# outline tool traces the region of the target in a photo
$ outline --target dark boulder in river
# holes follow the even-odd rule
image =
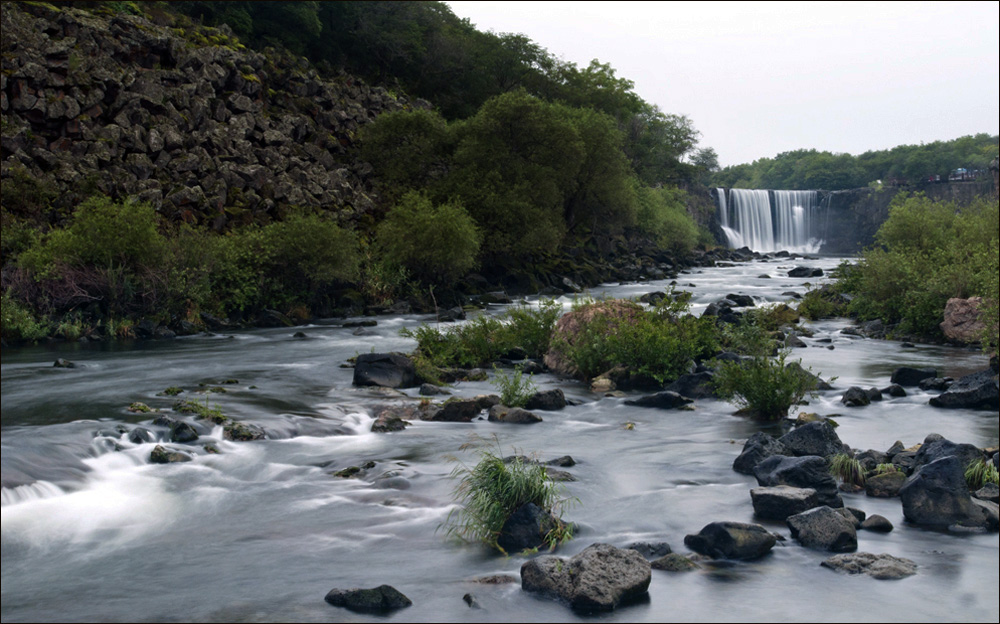
[[[594,544],[568,560],[553,556],[538,557],[523,564],[521,568],[522,589],[529,592],[537,592],[563,600],[575,610],[586,612],[609,611],[646,595],[651,579],[651,565],[643,556],[634,550],[617,548],[607,544]]]
[[[688,535],[683,539],[686,546],[699,553],[717,559],[728,559],[749,560],[758,558],[770,552],[776,542],[776,537],[761,525],[724,521],[707,524],[698,534]]]
[[[814,456],[827,457],[845,452],[845,446],[831,425],[826,421],[816,421],[800,426],[778,439],[794,456]]]
[[[414,387],[419,385],[413,362],[408,357],[395,353],[371,353],[358,355],[354,369],[353,384],[357,386],[376,386],[394,388],[405,388]]]
[[[995,508],[992,516],[986,506],[995,504],[973,499],[964,478],[964,469],[958,456],[952,455],[931,462],[915,470],[899,492],[902,501],[904,517],[910,522],[928,527],[960,532],[971,530],[997,530]]]
[[[893,372],[891,378],[891,383],[903,386],[917,386],[922,379],[931,378],[937,377],[937,373],[936,369],[930,368],[924,368],[920,369],[911,367],[900,367]]]
[[[804,488],[812,488],[816,490],[820,504],[836,508],[843,507],[843,501],[839,494],[836,481],[829,471],[829,465],[826,459],[818,456],[790,457],[775,455],[760,462],[754,470],[754,474],[760,486],[768,486],[787,485]]]
[[[792,454],[783,444],[765,432],[757,432],[747,440],[741,453],[734,461],[733,469],[743,474],[753,475],[756,466],[766,458],[777,455],[788,456]]]
[[[990,410],[996,412],[1000,406],[1000,388],[997,373],[990,368],[961,378],[952,384],[941,394],[930,399],[930,404],[935,407],[948,408],[960,408]]]
[[[804,546],[834,552],[854,552],[858,546],[856,530],[853,522],[847,519],[845,515],[827,506],[822,506],[788,517],[786,521],[793,537]]]
[[[331,589],[325,597],[326,602],[332,605],[346,608],[350,610],[365,613],[384,613],[411,606],[413,601],[391,586],[384,584],[378,587],[369,589]]]

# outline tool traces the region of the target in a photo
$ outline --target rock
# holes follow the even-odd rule
[[[529,424],[542,422],[542,418],[525,409],[509,407],[497,404],[491,407],[488,414],[488,420],[494,422],[501,422],[515,424]]]
[[[156,445],[150,455],[150,462],[160,464],[186,462],[194,459],[186,453],[166,448],[160,445]]]
[[[997,484],[991,483],[987,483],[973,494],[974,498],[981,500],[990,501],[994,503],[1000,503],[1000,488]]]
[[[654,569],[672,572],[679,572],[692,571],[700,568],[700,566],[685,556],[675,553],[671,553],[651,562],[651,567]]]
[[[506,553],[518,553],[525,550],[540,548],[548,545],[546,537],[551,531],[565,524],[552,514],[533,503],[527,503],[519,506],[503,525],[497,540],[497,545]]]
[[[376,386],[394,388],[407,388],[419,385],[416,375],[414,364],[408,357],[394,353],[371,353],[358,355],[355,363],[353,382],[354,386]]]
[[[1000,390],[998,390],[998,375],[991,368],[962,377],[952,384],[941,394],[930,399],[930,404],[935,407],[976,409],[992,411],[996,412],[1000,406]]]
[[[433,396],[438,395],[447,394],[447,392],[435,385],[428,383],[424,383],[420,385],[419,394],[423,396]]]
[[[947,301],[944,312],[944,320],[938,326],[949,340],[961,343],[969,343],[978,342],[985,328],[980,312],[983,301],[982,297],[973,297],[968,299],[952,298]]]
[[[906,475],[910,475],[913,471],[913,466],[915,461],[916,451],[907,450],[894,454],[890,462]]]
[[[167,426],[170,430],[170,441],[178,443],[187,443],[198,439],[199,436],[195,429],[188,423],[166,416],[161,416],[154,420],[153,424],[159,426]]]
[[[741,453],[734,461],[733,468],[736,472],[744,474],[753,475],[757,465],[766,458],[777,455],[786,456],[791,455],[790,451],[780,442],[765,432],[757,432],[747,440]]]
[[[905,472],[900,471],[879,474],[867,477],[865,483],[865,492],[867,496],[879,498],[889,498],[899,496],[899,490],[905,482],[907,478]]]
[[[77,364],[71,361],[61,358],[59,358],[54,361],[53,367],[62,368],[76,368]]]
[[[786,522],[792,534],[793,538],[798,540],[803,546],[835,552],[850,552],[857,549],[857,537],[854,524],[837,511],[827,506],[822,506],[787,518]]]
[[[533,409],[553,411],[564,409],[567,403],[563,391],[559,388],[535,392],[528,400],[525,406],[526,410],[535,410]]]
[[[223,437],[228,440],[235,441],[253,441],[266,439],[266,434],[263,428],[256,425],[246,423],[230,421],[223,427]]]
[[[844,506],[837,488],[837,482],[829,472],[829,465],[826,459],[817,456],[791,457],[775,455],[760,462],[753,471],[759,486],[768,486],[787,485],[795,487],[816,489],[819,504],[837,508]]]
[[[937,369],[925,368],[920,369],[911,367],[900,367],[893,372],[891,378],[891,383],[906,387],[911,386],[917,386],[922,379],[937,377]]]
[[[789,333],[785,338],[784,343],[785,347],[794,348],[806,348],[807,344],[794,334]]]
[[[843,516],[847,520],[849,521],[856,530],[860,527],[862,522],[866,519],[866,513],[860,509],[845,507],[834,510]]]
[[[776,537],[761,525],[724,521],[707,524],[698,534],[685,536],[684,542],[687,547],[696,552],[717,559],[730,559],[749,560],[758,558],[770,552],[776,541]]]
[[[643,396],[634,400],[626,400],[625,403],[629,405],[641,407],[665,409],[675,409],[688,404],[693,401],[672,391],[664,391],[651,395]]]
[[[965,443],[955,443],[937,434],[930,434],[925,439],[914,457],[912,468],[914,470],[944,457],[957,456],[959,460],[959,465],[963,467],[962,473],[964,479],[964,469],[974,462],[984,459],[982,451],[974,445]]]
[[[617,548],[607,544],[594,544],[568,560],[553,556],[543,556],[528,561],[521,566],[522,589],[529,592],[537,592],[563,600],[573,609],[584,612],[609,611],[646,595],[651,579],[651,566],[637,551]]]
[[[425,419],[440,422],[470,422],[480,414],[481,409],[476,399],[453,399],[444,403],[439,410],[428,416],[424,416]]]
[[[888,463],[888,456],[884,453],[869,448],[868,450],[857,453],[854,458],[858,461],[863,469],[867,472],[874,471],[878,465]]]
[[[852,386],[845,392],[841,399],[841,403],[842,403],[849,407],[853,407],[866,406],[870,404],[871,400],[870,396],[866,390],[857,386]]]
[[[801,488],[783,485],[777,486],[752,488],[750,492],[755,516],[763,519],[778,520],[785,520],[789,517],[819,506],[816,490],[812,488]]]
[[[725,298],[733,302],[738,307],[755,307],[755,303],[752,297],[748,295],[738,294],[727,294]]]
[[[142,427],[136,427],[129,432],[128,436],[128,440],[134,444],[142,444],[151,442],[155,440],[155,436],[149,430]]]
[[[477,599],[474,594],[470,593],[466,593],[463,597],[463,601],[471,608],[479,609],[481,607]]]
[[[917,566],[913,561],[903,558],[899,558],[886,554],[877,555],[865,552],[852,553],[836,555],[822,562],[822,566],[841,572],[852,574],[866,574],[880,580],[891,580],[904,578],[916,574]]]
[[[949,377],[936,377],[932,378],[927,378],[920,381],[918,385],[921,390],[930,391],[941,391],[946,390],[949,386],[953,384],[954,380]]]
[[[370,431],[380,433],[395,432],[404,430],[409,425],[408,418],[412,418],[416,411],[402,411],[390,406],[378,409],[375,414],[375,420]]]
[[[964,477],[964,467],[957,456],[951,455],[933,461],[916,469],[901,488],[899,494],[903,504],[904,517],[910,522],[928,527],[958,531],[969,529],[987,530],[989,523],[987,512],[981,507],[974,504]]]
[[[361,589],[357,588],[344,590],[340,589],[331,589],[325,597],[326,602],[332,605],[346,608],[353,611],[365,613],[384,613],[411,606],[413,601],[391,586],[384,584],[378,587],[369,589]]]
[[[787,275],[790,277],[798,278],[819,277],[823,275],[823,270],[820,268],[802,266],[798,266],[788,271]]]
[[[828,457],[845,452],[845,447],[839,438],[833,426],[823,420],[802,425],[783,436],[777,440],[796,457],[811,456]]]
[[[883,516],[877,514],[873,514],[860,523],[860,529],[877,532],[886,533],[891,532],[894,528],[891,522]]]
[[[897,398],[907,396],[905,389],[899,384],[894,383],[889,386],[881,390],[882,394]]]
[[[660,558],[673,552],[671,546],[666,542],[658,542],[654,543],[646,542],[635,542],[626,546],[625,548],[637,551],[648,560]]]
[[[664,389],[674,392],[684,397],[695,399],[710,397],[714,398],[718,396],[713,384],[714,374],[711,370],[682,375]]]

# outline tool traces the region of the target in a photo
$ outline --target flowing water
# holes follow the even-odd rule
[[[564,513],[579,529],[559,553],[569,556],[596,542],[666,541],[684,553],[683,537],[716,520],[754,521],[748,490],[757,482],[730,469],[746,438],[763,426],[734,415],[730,404],[700,399],[694,411],[660,411],[626,406],[623,399],[594,396],[582,384],[537,375],[539,388],[561,387],[578,404],[559,412],[541,412],[545,422],[534,425],[417,422],[402,433],[371,434],[371,406],[394,399],[381,392],[351,387],[352,370],[340,366],[356,353],[414,348],[398,331],[433,319],[407,316],[382,319],[362,337],[335,321],[305,327],[307,339],[292,339],[292,329],[262,329],[128,345],[76,344],[4,349],[2,363],[2,621],[144,620],[287,621],[560,621],[585,619],[558,603],[523,593],[518,583],[482,586],[469,580],[489,574],[517,574],[523,558],[496,556],[477,546],[449,541],[439,528],[452,510],[453,458],[472,464],[477,455],[461,447],[473,437],[495,438],[503,452],[536,453],[542,460],[570,454],[578,461],[565,493],[579,501]],[[607,621],[998,621],[998,535],[949,535],[906,525],[898,499],[871,499],[845,494],[845,504],[887,517],[897,527],[889,535],[859,531],[859,550],[907,557],[920,565],[918,575],[894,582],[839,575],[818,565],[829,554],[804,548],[789,539],[760,561],[711,566],[687,575],[654,571],[648,601],[600,617]],[[841,389],[820,395],[806,410],[840,414],[838,434],[854,448],[886,450],[896,439],[912,445],[933,432],[981,446],[998,444],[997,413],[935,410],[922,390],[859,409],[843,408],[838,399],[848,385],[885,386],[894,367],[935,365],[942,374],[956,376],[985,366],[985,357],[970,350],[866,340],[842,334],[843,320],[814,323],[815,336],[793,354]],[[268,440],[245,443],[223,441],[220,428],[205,428],[193,462],[157,466],[147,461],[153,444],[133,444],[115,430],[151,420],[125,409],[133,400],[168,409],[174,399],[157,395],[171,385],[187,389],[179,398],[196,399],[268,430]],[[682,273],[678,286],[692,291],[694,313],[730,292],[751,294],[760,302],[785,300],[781,292],[806,290],[802,280],[783,277],[795,262],[781,259]],[[329,606],[322,599],[329,588],[371,587],[391,583],[413,600],[414,606],[387,617],[369,617]],[[635,296],[666,287],[663,281],[595,288],[611,296]],[[343,479],[330,473],[368,461],[377,462],[361,478]],[[469,396],[494,391],[488,382],[457,384],[454,395]],[[198,394],[199,384],[231,380],[226,393]],[[78,362],[76,369],[52,368],[56,356]],[[469,609],[461,598],[473,591],[483,609]],[[221,454],[201,453],[205,441],[214,441]],[[830,270],[836,258],[807,262]],[[770,529],[787,536],[783,523],[765,523]]]

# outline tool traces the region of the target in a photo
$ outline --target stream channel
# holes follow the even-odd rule
[[[819,566],[830,554],[799,546],[782,522],[761,523],[788,538],[760,561],[712,564],[690,574],[654,571],[647,601],[596,617],[576,614],[560,603],[522,592],[519,583],[487,585],[469,581],[490,574],[518,575],[523,556],[505,557],[449,540],[440,526],[453,508],[455,458],[472,466],[478,455],[462,446],[476,437],[496,438],[503,453],[535,454],[542,461],[569,454],[577,461],[564,493],[579,500],[563,514],[579,530],[556,554],[571,556],[596,541],[622,546],[637,541],[665,541],[684,554],[683,537],[716,520],[755,522],[749,492],[756,480],[731,470],[746,438],[766,426],[734,415],[735,407],[721,401],[697,400],[691,412],[628,407],[622,398],[596,396],[579,382],[538,374],[538,389],[561,388],[577,405],[541,414],[545,421],[535,425],[417,422],[401,433],[372,434],[372,406],[389,401],[385,393],[352,386],[352,370],[340,366],[357,353],[413,350],[415,343],[398,330],[434,320],[431,316],[383,317],[361,337],[337,320],[291,329],[259,329],[162,341],[46,345],[2,350],[2,621],[580,621],[998,621],[998,535],[951,535],[907,525],[899,501],[845,493],[845,504],[889,519],[896,529],[887,534],[858,531],[859,551],[907,557],[919,565],[917,575],[894,582],[844,575]],[[910,447],[932,433],[984,447],[998,444],[998,413],[936,409],[927,404],[930,394],[919,390],[861,408],[845,408],[838,400],[851,385],[886,387],[896,366],[936,367],[941,375],[957,377],[988,365],[980,351],[872,340],[844,334],[845,319],[808,323],[815,335],[791,355],[835,385],[801,410],[837,416],[839,437],[853,448],[887,450],[897,439]],[[134,445],[114,429],[149,424],[150,416],[126,411],[137,400],[168,411],[175,399],[158,395],[170,385],[186,389],[178,398],[198,400],[267,430],[268,440],[241,443],[223,440],[219,426],[190,446],[199,455],[189,463],[159,465],[148,462],[153,443]],[[678,276],[678,288],[691,291],[694,314],[731,292],[750,294],[760,303],[784,301],[783,291],[806,291],[805,280],[785,276],[796,263],[832,269],[840,259],[798,260],[775,258],[727,267],[695,269]],[[385,617],[357,614],[324,603],[330,588],[373,587],[385,582],[412,598],[414,605]],[[668,287],[666,281],[596,287],[590,294],[629,298]],[[457,397],[496,392],[488,381],[451,387]],[[332,472],[368,461],[377,463],[359,478],[337,478]],[[224,394],[199,394],[199,384],[235,379]],[[79,363],[76,369],[53,368],[57,356]],[[482,608],[470,609],[461,597],[472,591]],[[210,456],[201,449],[212,441],[222,453]],[[292,339],[299,328],[308,338]]]

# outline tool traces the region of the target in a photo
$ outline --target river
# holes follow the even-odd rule
[[[295,340],[292,329],[259,329],[154,342],[63,344],[2,350],[2,621],[561,621],[585,619],[558,603],[522,592],[518,583],[486,585],[469,581],[489,574],[518,574],[523,558],[497,556],[478,546],[451,542],[439,528],[453,508],[455,459],[472,465],[476,452],[462,447],[476,438],[495,439],[504,453],[533,453],[544,460],[568,454],[577,460],[564,493],[579,500],[563,516],[579,525],[576,537],[558,550],[567,557],[596,542],[666,541],[683,554],[683,538],[715,520],[754,521],[749,491],[756,481],[731,469],[745,439],[762,426],[733,414],[735,407],[719,401],[698,400],[693,411],[662,411],[625,406],[624,399],[594,396],[581,384],[541,374],[535,380],[540,389],[558,387],[579,404],[558,412],[540,412],[545,422],[533,425],[416,422],[402,433],[371,434],[371,406],[388,401],[385,393],[352,387],[352,370],[340,366],[356,353],[411,350],[415,345],[398,331],[434,319],[414,315],[382,318],[361,337],[337,319],[300,328],[308,338]],[[955,535],[907,526],[898,499],[869,499],[862,494],[844,494],[845,504],[887,517],[896,527],[888,534],[858,531],[859,550],[905,557],[918,563],[918,575],[894,582],[841,575],[818,565],[830,554],[804,548],[789,538],[760,561],[711,566],[686,574],[654,571],[648,601],[599,617],[603,621],[998,621],[998,535]],[[887,387],[892,370],[901,365],[932,366],[953,377],[985,367],[986,357],[972,350],[869,340],[841,333],[846,320],[809,323],[816,335],[791,354],[825,378],[836,376],[835,389],[819,396],[804,410],[839,415],[838,435],[853,448],[885,450],[898,439],[909,447],[931,433],[982,447],[998,444],[997,413],[932,409],[923,390],[853,410],[838,403],[843,390],[852,385]],[[268,440],[245,443],[224,441],[219,427],[204,430],[194,462],[165,465],[148,463],[153,444],[132,444],[114,429],[148,423],[151,416],[126,410],[133,400],[168,409],[175,399],[158,395],[170,385],[186,389],[178,398],[197,400],[266,429]],[[785,300],[784,291],[805,292],[804,280],[784,276],[796,261],[774,259],[680,274],[677,287],[692,291],[694,313],[730,292],[749,294],[761,302]],[[327,605],[322,598],[330,588],[371,587],[388,582],[411,598],[414,606],[386,617],[360,615]],[[594,288],[594,294],[626,298],[665,288],[665,281]],[[459,397],[494,392],[489,382],[460,383],[450,390]],[[333,471],[374,461],[361,478],[337,478]],[[78,369],[53,368],[57,356],[75,361]],[[830,271],[838,258],[803,262]],[[461,598],[474,592],[482,609],[470,609]],[[213,440],[221,454],[201,453],[204,442]],[[789,536],[783,523],[763,522],[770,530]],[[200,393],[228,379],[225,393]]]

